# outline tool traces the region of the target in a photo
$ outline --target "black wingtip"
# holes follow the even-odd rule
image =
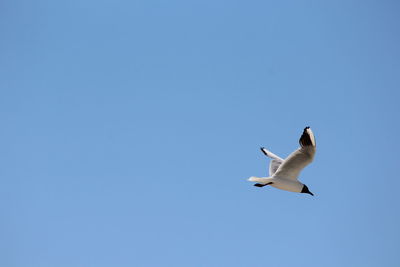
[[[260,147],[260,149],[264,155],[268,156],[268,155],[265,151],[265,149],[264,151],[265,147]]]
[[[304,128],[303,133],[301,136],[299,140],[299,144],[303,147],[306,146],[310,146],[314,145],[312,140],[310,139],[312,138],[307,130],[311,128],[308,126]]]

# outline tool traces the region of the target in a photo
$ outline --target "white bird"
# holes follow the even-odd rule
[[[269,177],[251,177],[247,180],[254,182],[258,182],[254,186],[261,187],[268,185],[280,189],[293,192],[313,194],[311,193],[306,185],[298,181],[298,177],[302,169],[313,161],[316,150],[316,144],[314,135],[310,127],[306,127],[303,132],[299,140],[300,146],[302,146],[293,152],[284,160],[266,149],[262,147],[261,150],[266,156],[272,158],[269,168]]]

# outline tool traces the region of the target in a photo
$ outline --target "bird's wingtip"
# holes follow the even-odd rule
[[[264,155],[265,154],[267,157],[268,155],[268,153],[266,149],[264,148],[266,147],[260,147],[260,149]]]
[[[304,128],[303,133],[299,140],[299,142],[302,147],[305,146],[316,146],[315,138],[313,133],[310,127],[311,126],[308,126]]]

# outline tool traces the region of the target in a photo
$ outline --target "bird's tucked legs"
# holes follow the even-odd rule
[[[259,184],[261,183],[254,184],[254,186],[259,187],[264,187],[264,186],[272,184],[272,182],[270,182],[266,184]]]

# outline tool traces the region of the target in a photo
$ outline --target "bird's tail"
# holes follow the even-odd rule
[[[258,184],[266,184],[271,182],[271,178],[269,177],[255,177],[253,176],[249,178],[248,181],[260,183]]]

